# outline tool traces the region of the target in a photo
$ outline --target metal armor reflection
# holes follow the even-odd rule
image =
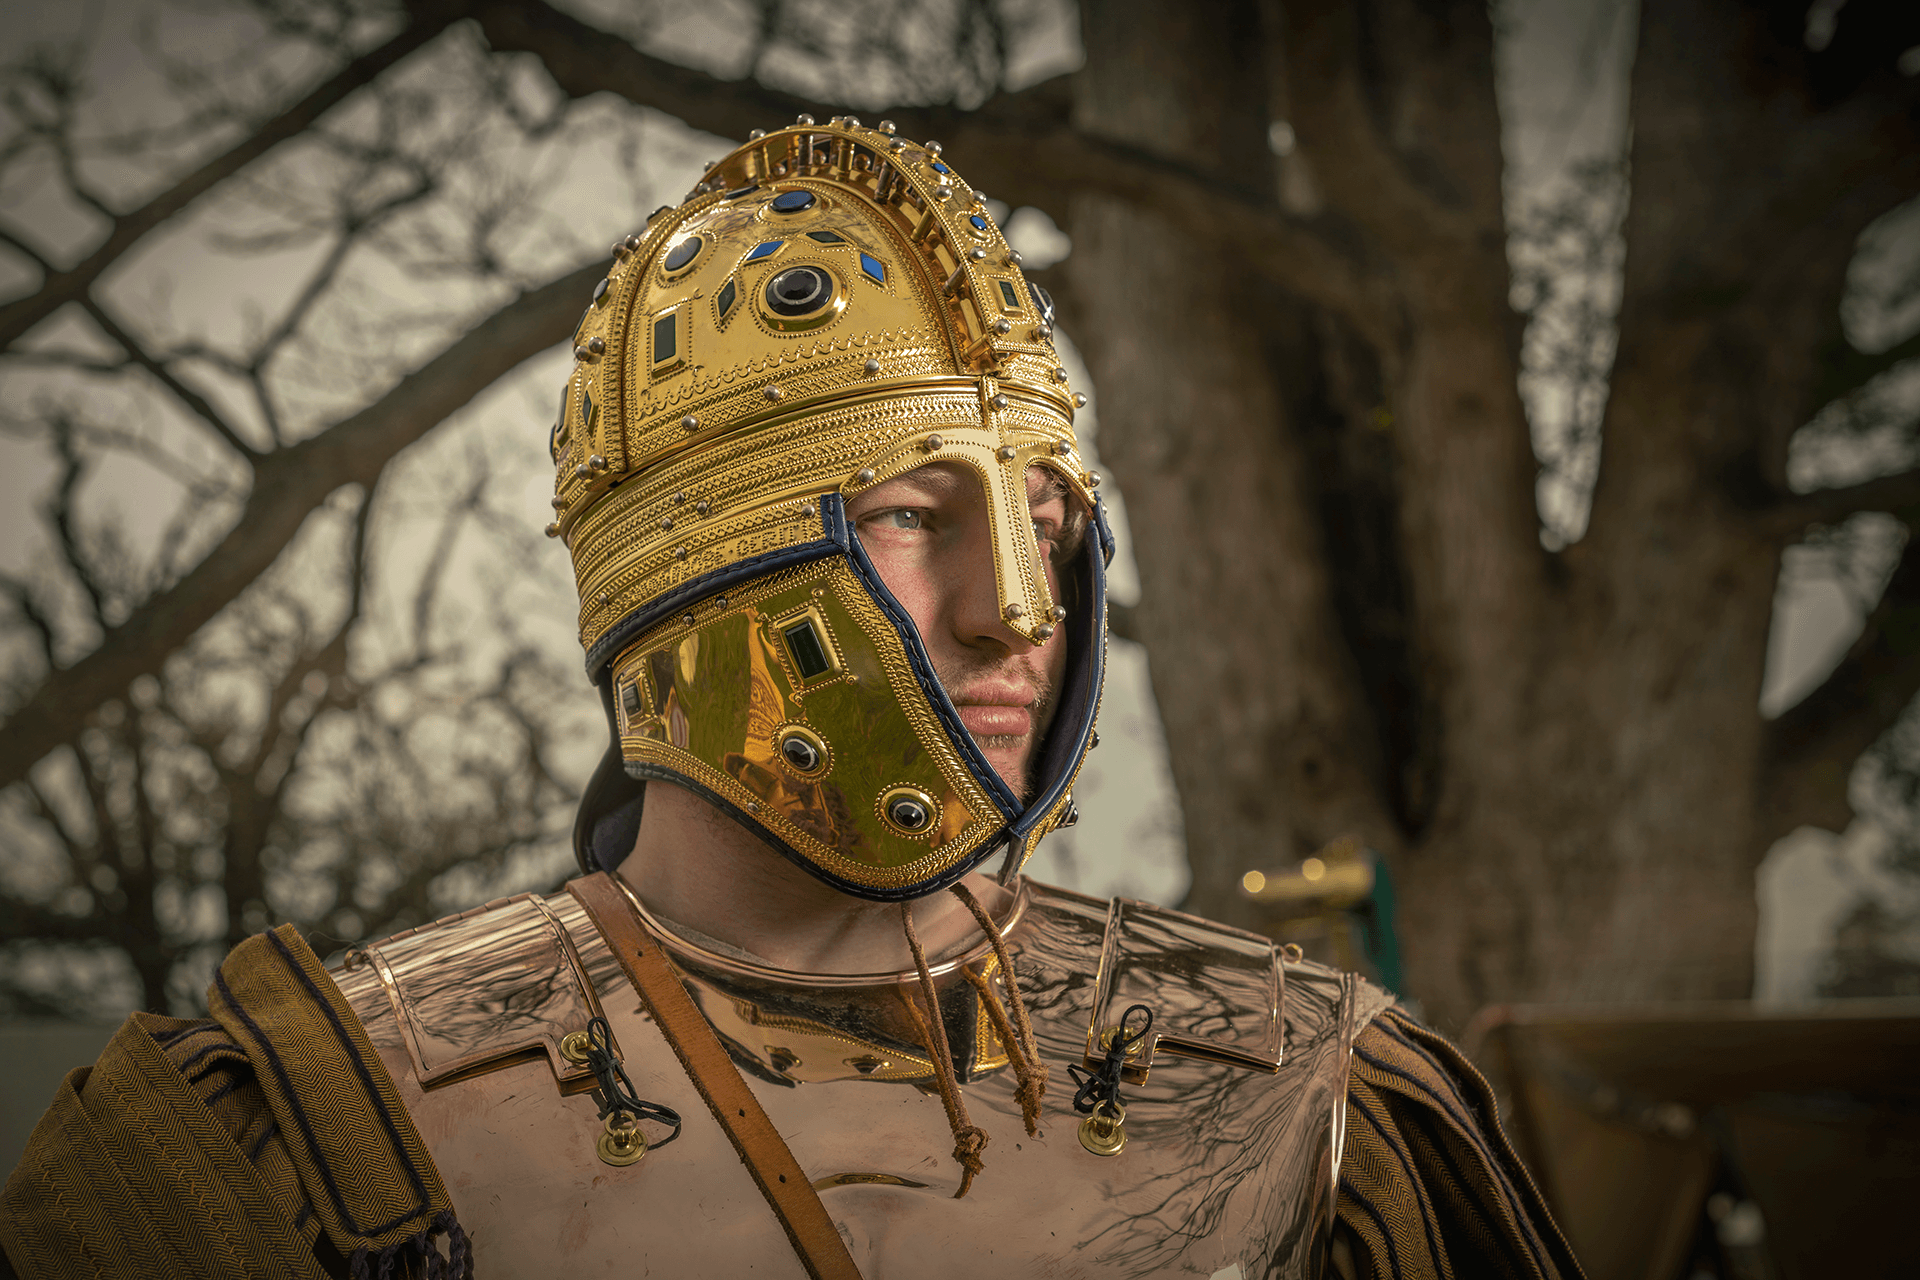
[[[992,952],[980,946],[937,965],[942,1011],[966,1077],[968,1108],[992,1139],[968,1199],[951,1200],[958,1178],[941,1109],[926,1093],[923,1058],[897,1009],[906,975],[827,976],[785,973],[664,934],[663,945],[817,1189],[867,1279],[996,1273],[1131,1277],[1215,1273],[1236,1266],[1245,1278],[1320,1275],[1333,1208],[1347,1051],[1352,1035],[1389,1001],[1377,988],[1313,965],[1285,964],[1279,1021],[1272,1020],[1249,953],[1264,941],[1136,903],[1114,913],[1107,903],[1022,881],[988,906],[1002,928],[1044,1059],[1056,1067],[1082,1060],[1102,995],[1094,980],[1105,956],[1123,966],[1131,997],[1151,1002],[1167,1031],[1228,1049],[1211,1060],[1162,1053],[1145,1081],[1126,1088],[1126,1149],[1106,1159],[1083,1149],[1063,1086],[1048,1095],[1040,1139],[1027,1138],[999,1046],[958,966],[986,964]],[[564,894],[548,900],[606,1010],[638,1091],[690,1117],[679,1142],[629,1169],[610,1169],[593,1149],[602,1131],[589,1098],[563,1096],[542,1064],[522,1062],[424,1087],[406,1046],[401,1017],[368,966],[337,975],[392,1071],[492,1275],[542,1274],[557,1265],[651,1269],[665,1274],[801,1273],[787,1241],[715,1125],[694,1122],[704,1108],[578,904]],[[521,1007],[488,972],[492,921],[485,915],[439,927],[462,936],[433,973],[396,969],[399,992],[490,991],[503,1008]],[[1266,1051],[1268,1029],[1278,1030],[1279,1070],[1250,1070],[1219,1058]],[[501,1044],[522,1037],[517,1026],[496,1025]],[[1117,943],[1108,936],[1113,914],[1127,922]],[[1166,945],[1128,948],[1157,935]]]

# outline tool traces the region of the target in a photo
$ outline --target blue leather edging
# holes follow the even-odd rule
[[[607,664],[635,638],[684,606],[745,581],[782,569],[847,551],[850,541],[840,495],[828,495],[819,500],[822,539],[755,555],[688,581],[622,619],[599,638],[586,654],[586,672],[592,683],[601,684]]]

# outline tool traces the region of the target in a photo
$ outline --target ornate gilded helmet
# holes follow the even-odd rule
[[[644,779],[668,779],[706,797],[811,872],[847,893],[881,901],[915,898],[952,883],[1002,847],[1015,870],[1044,834],[1072,820],[1070,790],[1093,735],[1105,654],[1104,568],[1113,545],[1071,427],[1079,397],[1052,347],[1052,302],[1027,280],[984,205],[929,144],[918,145],[845,117],[820,126],[804,115],[796,126],[761,135],[713,165],[678,208],[663,208],[620,244],[575,333],[575,362],[550,443],[558,474],[551,535],[565,539],[574,560],[588,673],[602,690],[615,743],[583,802],[574,843],[586,870],[615,866],[633,844]],[[1040,643],[1064,626],[1070,655],[1030,801],[1022,801],[982,756],[940,683],[912,620],[881,581],[845,518],[844,501],[899,474],[938,461],[978,475],[987,498],[1002,616],[1016,633]],[[1093,535],[1053,600],[1027,507],[1026,469],[1049,467],[1091,515]]]

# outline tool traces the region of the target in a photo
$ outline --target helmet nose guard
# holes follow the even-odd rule
[[[1051,347],[1052,303],[1027,281],[981,204],[937,154],[849,120],[760,136],[713,167],[680,207],[656,212],[643,235],[625,239],[574,334],[576,361],[550,441],[556,466],[555,536],[565,539],[574,559],[589,677],[601,687],[615,744],[583,798],[574,844],[585,869],[610,869],[634,845],[646,780],[667,780],[699,793],[805,869],[846,892],[879,901],[918,897],[951,883],[1004,847],[1012,870],[1071,812],[1069,792],[1091,738],[1105,666],[1105,568],[1113,544],[1071,432],[1075,397]],[[986,491],[996,585],[1007,626],[1038,644],[1064,628],[1069,660],[1030,801],[1023,804],[983,757],[942,686],[911,618],[887,589],[845,521],[844,500],[933,461],[956,464],[978,476]],[[1092,510],[1092,537],[1054,601],[1027,510],[1025,471],[1048,467]]]

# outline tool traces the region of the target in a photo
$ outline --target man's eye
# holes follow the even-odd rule
[[[901,509],[882,513],[876,517],[876,521],[898,529],[907,530],[917,530],[922,528],[922,512],[910,509]]]
[[[1036,542],[1043,545],[1049,543],[1055,534],[1051,522],[1036,519],[1032,521],[1032,527]]]

